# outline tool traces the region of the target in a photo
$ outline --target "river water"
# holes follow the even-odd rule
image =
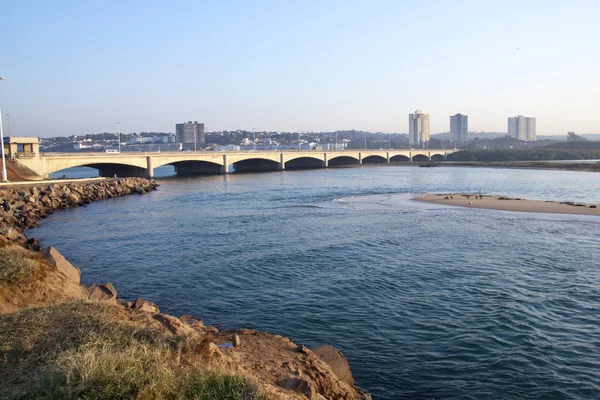
[[[191,313],[225,328],[247,327],[285,335],[301,345],[328,343],[340,348],[349,360],[357,384],[372,393],[375,399],[600,398],[600,218],[516,213],[427,205],[409,200],[414,193],[470,191],[538,199],[600,202],[600,174],[586,172],[440,167],[374,166],[355,168],[164,179],[158,191],[144,196],[128,196],[54,214],[29,234],[57,248],[71,261],[82,268],[84,283],[111,281],[125,298],[143,297],[157,303],[164,312],[176,315]]]

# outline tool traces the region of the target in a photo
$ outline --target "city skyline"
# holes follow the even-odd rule
[[[164,7],[134,0],[125,4],[114,1],[98,4],[69,1],[52,4],[41,1],[21,2],[9,0],[2,6],[6,21],[0,27],[4,43],[0,75],[8,78],[0,83],[0,103],[7,132],[7,112],[10,116],[11,134],[43,137],[113,131],[117,122],[130,132],[172,130],[173,121],[185,121],[193,114],[214,131],[244,129],[276,131],[330,131],[352,129],[374,132],[405,132],[407,114],[418,107],[430,114],[431,134],[448,131],[448,116],[460,112],[469,115],[471,130],[506,132],[506,117],[516,114],[537,116],[537,135],[563,135],[567,132],[600,133],[600,122],[595,111],[598,107],[600,53],[592,51],[600,30],[592,17],[600,12],[600,3],[580,0],[570,4],[509,1],[493,5],[469,1],[400,4],[391,0],[368,4],[356,1],[345,2],[343,7],[311,1],[296,4],[267,1],[256,4],[237,2],[219,4],[179,1]],[[183,15],[203,15],[203,24],[172,24]],[[405,54],[392,50],[409,47],[411,58],[420,60],[418,67],[406,61]],[[419,30],[418,15],[427,15],[431,30]],[[453,29],[456,18],[467,23],[460,29]],[[521,10],[515,16],[511,4]]]

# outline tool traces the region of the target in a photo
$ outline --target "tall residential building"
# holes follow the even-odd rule
[[[420,110],[416,110],[414,114],[409,114],[409,139],[411,147],[424,147],[430,141],[429,114],[425,114]]]
[[[526,141],[536,141],[536,118],[531,118],[520,115],[515,117],[508,117],[508,135],[515,138]]]
[[[182,143],[182,149],[187,150],[193,150],[197,148],[197,145],[206,144],[206,136],[204,123],[198,123],[198,121],[189,121],[185,123],[176,124],[176,139],[178,143]]]
[[[454,139],[455,147],[459,147],[464,145],[468,143],[468,116],[460,114],[460,113],[450,117],[450,131]]]

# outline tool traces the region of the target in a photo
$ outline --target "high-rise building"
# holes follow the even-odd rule
[[[416,110],[414,114],[409,114],[409,139],[411,147],[424,147],[429,142],[430,138],[429,119],[429,115],[424,113],[420,110]]]
[[[468,143],[468,116],[460,114],[460,113],[450,117],[450,131],[453,137],[455,147],[459,147],[464,145]]]
[[[176,139],[178,143],[182,143],[182,149],[187,150],[195,150],[198,146],[206,143],[206,136],[204,123],[198,123],[198,121],[189,121],[185,123],[176,124]]]
[[[515,138],[526,141],[536,141],[536,118],[531,118],[520,115],[515,117],[508,117],[508,135]]]

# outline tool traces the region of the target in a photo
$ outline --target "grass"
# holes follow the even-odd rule
[[[32,253],[22,247],[9,245],[0,248],[0,283],[17,283],[26,280],[35,276],[41,271],[40,263],[39,262]]]
[[[121,308],[100,303],[72,302],[58,305],[24,310],[17,313],[0,315],[0,399],[126,399],[155,400],[162,399],[266,399],[251,380],[220,365],[212,353],[206,351],[207,343],[198,336],[171,336],[147,327],[141,322],[132,321]]]

